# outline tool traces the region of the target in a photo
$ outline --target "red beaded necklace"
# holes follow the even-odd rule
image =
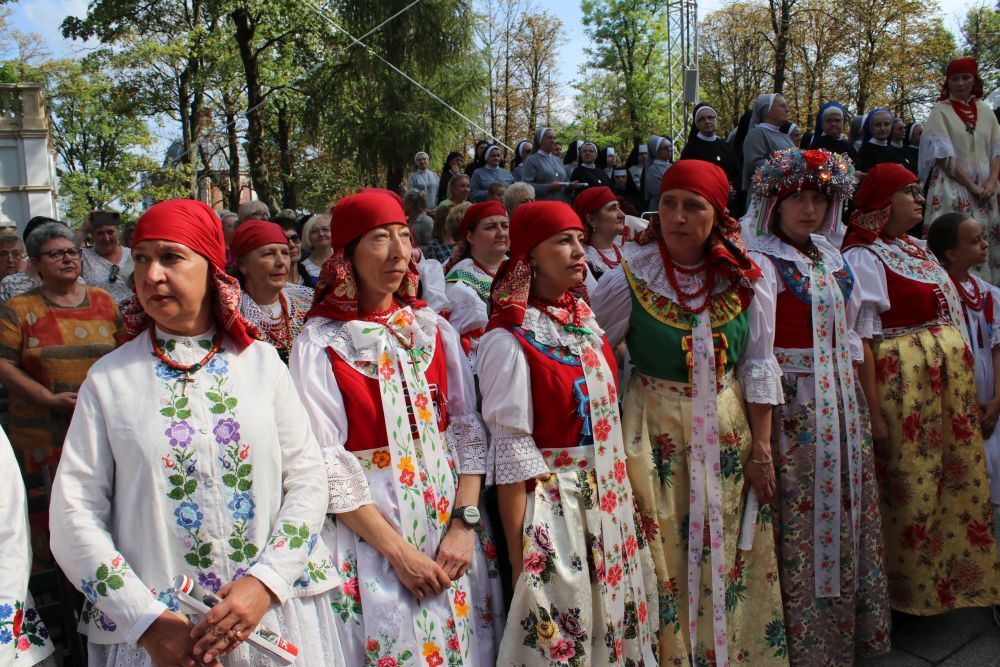
[[[976,102],[974,98],[970,98],[968,103],[953,99],[949,100],[953,109],[965,126],[967,133],[974,134],[977,123],[978,113]]]
[[[576,297],[572,293],[567,292],[557,300],[549,300],[533,292],[529,295],[529,303],[543,312],[563,327],[569,326],[576,329],[582,329],[582,317],[579,311]]]
[[[660,253],[665,269],[668,280],[677,297],[677,305],[683,310],[693,315],[701,313],[708,307],[711,291],[714,287],[714,268],[710,262],[698,267],[690,268],[675,265],[671,258],[662,239],[658,243]],[[688,293],[681,290],[676,275],[677,271],[689,275],[695,275],[704,271],[705,279],[702,287],[695,291]],[[696,308],[690,305],[690,302],[703,295],[705,295],[702,305]]]
[[[275,348],[288,352],[292,348],[292,336],[291,327],[290,310],[283,294],[279,293],[279,302],[281,310],[281,317],[278,322],[266,324],[267,334]]]
[[[617,247],[613,243],[612,248],[615,255],[615,260],[609,260],[600,249],[592,246],[600,259],[608,268],[613,269],[620,265],[622,256]]]
[[[222,333],[218,332],[214,338],[212,347],[208,352],[201,360],[194,364],[188,365],[184,365],[171,360],[159,346],[155,332],[155,327],[149,327],[152,346],[154,354],[157,358],[171,369],[184,373],[184,377],[178,379],[182,384],[181,392],[182,396],[186,396],[187,385],[195,380],[190,376],[197,372],[210,362],[220,349],[221,345]]]
[[[399,308],[394,299],[388,308],[378,311],[367,312],[363,313],[359,311],[358,319],[365,321],[373,322],[381,324],[386,324],[390,316],[396,312]]]
[[[895,245],[906,254],[918,260],[927,260],[929,257],[928,252],[911,240],[908,235],[905,234],[899,237],[889,238],[889,241],[899,241]]]
[[[987,301],[987,292],[981,290],[976,279],[970,276],[969,279],[972,285],[972,293],[966,290],[962,281],[956,280],[953,276],[951,279],[964,303],[973,311],[980,312],[984,309]]]

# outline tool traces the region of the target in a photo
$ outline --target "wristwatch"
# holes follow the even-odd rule
[[[479,509],[475,506],[463,506],[454,509],[451,520],[460,519],[467,527],[474,528],[480,524],[481,516]]]

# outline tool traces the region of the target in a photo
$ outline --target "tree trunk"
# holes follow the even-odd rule
[[[280,101],[276,106],[277,116],[277,142],[279,149],[279,156],[280,176],[282,191],[282,208],[298,209],[296,186],[294,180],[294,173],[293,158],[290,143],[290,127],[287,104]]]
[[[242,190],[238,135],[236,125],[235,101],[225,93],[223,96],[224,116],[226,124],[229,160],[228,158],[228,173],[229,177],[227,204],[227,209],[236,212],[240,204]]]
[[[264,97],[260,81],[259,65],[253,43],[256,25],[252,23],[247,9],[240,7],[230,15],[236,29],[235,35],[244,71],[247,93],[247,148],[249,167],[254,189],[258,198],[272,208],[274,198],[264,157],[263,103]]]

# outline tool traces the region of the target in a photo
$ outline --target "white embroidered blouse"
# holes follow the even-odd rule
[[[256,576],[281,602],[322,592],[338,584],[337,572],[319,535],[325,519],[327,488],[321,456],[289,374],[272,346],[254,343],[237,355],[231,340],[223,335],[221,349],[194,377],[185,392],[182,375],[155,357],[150,336],[145,332],[95,363],[81,388],[54,485],[50,510],[51,549],[62,569],[87,598],[81,625],[89,640],[98,644],[135,643],[164,610],[179,608],[170,588],[171,579],[183,573],[211,591],[246,574]],[[191,338],[156,332],[161,347],[171,360],[187,365],[200,361],[212,345],[213,331]]]

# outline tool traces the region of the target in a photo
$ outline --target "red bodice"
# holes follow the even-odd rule
[[[909,327],[936,321],[942,311],[942,294],[936,285],[919,282],[899,275],[886,266],[885,271],[890,305],[890,309],[880,314],[883,329]]]
[[[378,380],[362,374],[338,356],[333,350],[328,348],[328,355],[331,361],[332,369],[343,398],[345,414],[350,416],[345,448],[349,451],[362,451],[386,447],[388,440]],[[434,356],[425,373],[426,380],[430,386],[432,399],[438,416],[438,428],[443,433],[447,426],[447,372],[445,355],[440,335],[437,334]],[[413,422],[412,410],[407,397],[407,409]]]
[[[786,289],[777,296],[776,311],[776,321],[774,347],[789,349],[804,349],[813,347],[813,330],[811,308],[811,304],[799,299],[790,289]]]
[[[538,449],[568,448],[593,444],[588,393],[583,370],[579,359],[565,348],[544,346],[533,339],[533,334],[517,327],[512,330],[527,359],[531,381],[531,394],[533,409],[533,437]],[[615,377],[617,388],[617,368],[613,353],[605,338],[602,347],[602,352]]]

